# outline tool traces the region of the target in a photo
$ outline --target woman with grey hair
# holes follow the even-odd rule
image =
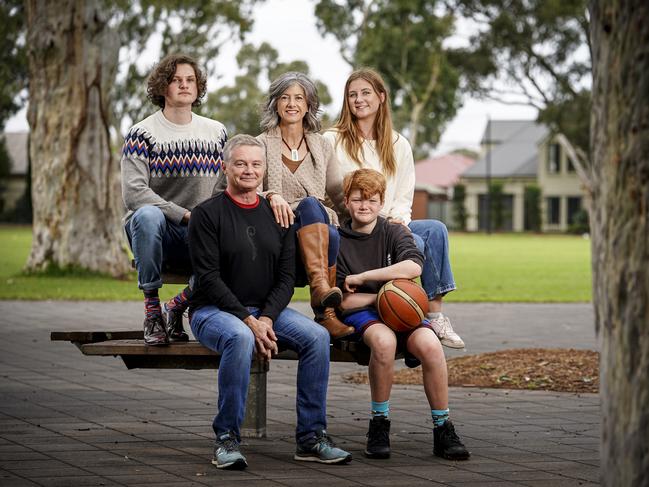
[[[339,212],[343,212],[342,180],[339,163],[331,146],[318,132],[320,128],[319,113],[319,102],[316,85],[306,75],[296,72],[289,72],[282,75],[271,83],[267,100],[264,104],[261,125],[264,132],[258,137],[266,146],[267,169],[263,182],[263,194],[269,202],[279,225],[286,227],[296,223],[297,240],[310,289],[311,301],[316,321],[325,327],[334,338],[350,335],[355,330],[337,320],[334,309],[342,301],[342,294],[339,288],[335,287],[336,269],[335,265],[339,247],[339,238],[336,226],[339,218],[333,208]]]

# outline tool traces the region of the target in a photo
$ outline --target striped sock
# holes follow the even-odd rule
[[[188,296],[189,288],[187,287],[181,291],[178,295],[174,296],[171,300],[167,302],[167,309],[172,310],[179,309],[183,311],[187,308],[188,304]]]
[[[160,300],[158,294],[158,290],[157,289],[153,290],[144,292],[144,296],[145,314],[148,319],[161,316],[162,312],[161,311]]]
[[[387,418],[389,415],[389,400],[381,402],[371,401],[371,415],[373,419],[378,416],[382,416]]]
[[[449,410],[448,408],[440,410],[431,409],[431,414],[435,427],[442,426],[449,418]]]

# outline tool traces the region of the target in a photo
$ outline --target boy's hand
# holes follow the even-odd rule
[[[363,284],[365,281],[362,276],[362,274],[351,274],[346,276],[344,284],[344,291],[351,293],[354,293],[357,287]]]

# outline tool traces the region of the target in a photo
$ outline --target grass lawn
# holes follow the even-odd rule
[[[487,236],[475,234],[451,234],[450,241],[452,266],[459,289],[448,296],[448,301],[462,302],[481,301],[520,302],[566,302],[587,301],[591,300],[590,243],[582,237],[509,234]],[[123,281],[89,274],[55,274],[43,276],[26,275],[21,272],[31,246],[31,231],[30,227],[0,226],[0,299],[141,300],[141,293],[137,288],[135,274]],[[178,285],[163,286],[161,299],[170,298],[183,287]],[[308,296],[307,288],[297,289],[294,299],[305,300]]]

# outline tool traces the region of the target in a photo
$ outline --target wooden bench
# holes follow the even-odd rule
[[[134,330],[130,331],[83,331],[51,332],[51,341],[69,341],[76,345],[85,356],[119,356],[128,369],[145,368],[176,369],[218,369],[220,362],[220,355],[195,341],[151,347],[144,344],[142,330]],[[268,364],[255,359],[252,363],[250,383],[248,391],[247,408],[241,432],[242,436],[260,438],[266,436],[266,401]],[[354,362],[365,366],[369,363],[370,351],[364,344],[340,339],[331,344],[331,362]],[[272,360],[298,360],[297,354],[290,350],[280,350],[279,355]]]

